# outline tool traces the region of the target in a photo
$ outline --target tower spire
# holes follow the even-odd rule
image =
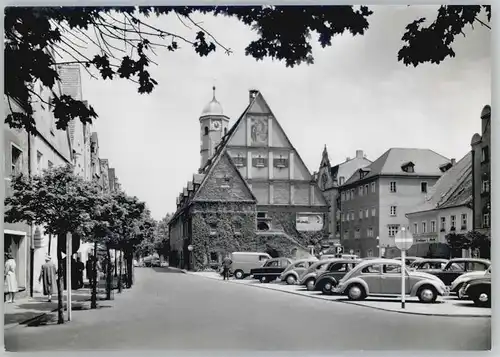
[[[213,100],[215,101],[216,100],[215,93],[216,89],[215,85],[212,87],[213,91]]]

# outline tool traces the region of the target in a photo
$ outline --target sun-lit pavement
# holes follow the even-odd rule
[[[175,273],[165,268],[138,268],[136,274],[137,281],[133,289],[116,296],[115,300],[110,302],[102,301],[100,310],[74,311],[72,322],[68,324],[31,327],[21,326],[5,331],[5,344],[8,351],[76,350],[161,349],[260,350],[305,350],[309,351],[362,350],[405,350],[427,349],[484,350],[490,348],[491,336],[491,320],[487,318],[449,318],[398,314],[341,303],[308,298],[266,289],[259,289],[241,284],[234,284],[187,274]]]
[[[486,308],[476,307],[472,301],[468,300],[460,300],[455,296],[439,297],[435,304],[426,304],[420,303],[417,297],[406,297],[406,308],[402,310],[400,301],[398,297],[376,296],[370,296],[362,301],[351,301],[345,296],[333,295],[329,296],[316,291],[308,291],[304,286],[296,285],[289,285],[276,281],[271,283],[263,284],[256,280],[249,278],[242,280],[231,279],[231,283],[248,285],[260,288],[269,289],[286,293],[290,293],[302,296],[306,298],[312,298],[330,301],[335,301],[394,312],[449,317],[463,316],[468,317],[491,317],[491,308]],[[218,280],[223,280],[219,273],[212,272],[197,272],[193,273],[189,272],[191,274],[206,278]]]

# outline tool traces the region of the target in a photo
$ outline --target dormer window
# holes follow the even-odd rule
[[[439,166],[440,171],[444,173],[445,172],[447,171],[453,166],[451,162],[444,164]]]
[[[361,168],[360,170],[359,168],[359,173],[360,179],[363,179],[368,174],[370,170],[367,168]]]
[[[412,162],[408,162],[401,165],[402,172],[403,171],[409,173],[414,173],[414,166],[415,166]]]

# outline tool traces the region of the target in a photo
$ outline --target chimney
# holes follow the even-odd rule
[[[363,150],[356,150],[356,158],[363,158]]]
[[[255,89],[251,89],[250,91],[249,89],[249,103],[251,103],[256,96],[258,92],[259,91]]]
[[[346,161],[349,161],[350,159],[350,157],[346,157]]]
[[[452,166],[454,166],[456,163],[456,159],[454,158],[452,158],[451,161]]]

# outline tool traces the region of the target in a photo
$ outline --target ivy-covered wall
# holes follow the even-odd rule
[[[255,223],[256,217],[255,204],[245,203],[227,203],[221,202],[215,203],[197,203],[191,212],[192,224],[192,230],[191,245],[193,245],[193,265],[195,269],[207,268],[210,263],[210,257],[211,253],[218,253],[222,256],[227,253],[235,251],[252,251],[255,246],[254,238],[255,236]]]
[[[295,228],[296,216],[294,212],[269,212],[268,216],[271,221],[271,232],[257,232],[256,227],[256,209],[253,203],[204,202],[195,204],[190,212],[192,228],[192,235],[190,244],[193,245],[193,269],[198,270],[209,267],[211,253],[218,253],[220,257],[235,251],[251,251],[266,252],[273,256],[280,256],[294,258],[303,256],[308,245],[318,245],[323,237],[328,234],[326,228],[318,232],[300,232]],[[298,245],[286,236],[286,234],[295,240]]]
[[[298,243],[305,247],[312,244],[317,249],[319,249],[321,240],[328,237],[328,225],[326,221],[323,229],[319,231],[301,232],[296,229],[296,212],[290,211],[272,211],[267,213],[271,220],[271,230],[282,230],[290,236],[297,240]]]

